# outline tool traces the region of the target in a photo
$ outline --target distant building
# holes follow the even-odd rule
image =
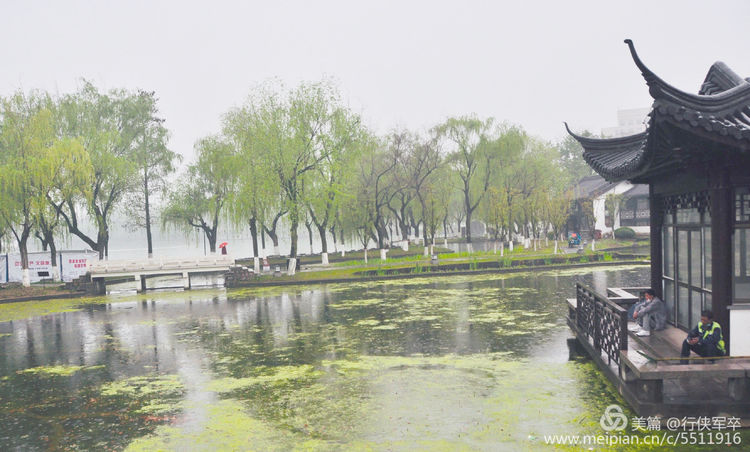
[[[649,217],[648,186],[632,184],[626,181],[614,183],[607,181],[599,175],[594,175],[581,178],[574,190],[574,205],[568,223],[568,232],[576,232],[589,239],[598,235],[606,235],[611,234],[612,230],[621,227],[630,227],[638,234],[649,234]],[[611,194],[617,194],[623,197],[621,206],[617,211],[614,219],[607,216],[606,207],[606,197]],[[594,230],[591,229],[592,222]]]
[[[608,127],[601,130],[602,137],[613,138],[627,136],[643,132],[646,128],[646,123],[650,109],[646,108],[638,108],[636,109],[628,109],[618,110],[617,113],[618,125],[613,127]]]
[[[482,237],[486,235],[487,231],[487,227],[483,222],[476,220],[472,220],[471,225],[471,234],[473,238]],[[461,228],[461,233],[465,238],[466,232],[466,228],[464,224]]]

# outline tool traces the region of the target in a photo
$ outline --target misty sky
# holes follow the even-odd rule
[[[650,106],[648,91],[622,40],[632,37],[642,58],[656,73],[682,90],[696,92],[711,63],[721,59],[744,77],[750,76],[750,43],[746,29],[750,19],[750,1],[596,1],[515,1],[511,2],[429,1],[267,1],[263,2],[177,1],[0,1],[0,96],[37,87],[59,93],[74,90],[83,76],[101,87],[156,90],[160,108],[172,133],[171,148],[190,157],[195,139],[218,130],[221,113],[242,102],[254,85],[276,76],[290,86],[300,81],[334,77],[349,103],[377,133],[399,125],[423,130],[450,115],[474,113],[520,124],[531,133],[553,141],[564,137],[562,121],[567,119],[575,129],[599,130],[616,124],[616,109]]]

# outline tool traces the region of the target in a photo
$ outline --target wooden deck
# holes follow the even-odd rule
[[[576,336],[574,345],[593,359],[639,416],[658,416],[662,418],[689,416],[727,416],[746,417],[750,409],[750,359],[725,359],[712,361],[693,359],[686,365],[680,365],[678,360],[658,360],[666,358],[679,358],[682,344],[687,334],[681,329],[671,326],[661,331],[653,331],[649,337],[639,337],[628,331],[626,348],[619,351],[619,362],[615,362],[601,350],[597,351],[589,335],[582,332],[576,322],[569,318],[567,322]],[[577,299],[568,299],[569,312],[574,313],[578,306]],[[617,292],[609,290],[617,295],[625,297]]]

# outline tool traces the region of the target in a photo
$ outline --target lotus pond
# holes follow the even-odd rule
[[[623,402],[590,361],[568,361],[565,298],[572,296],[577,280],[602,287],[643,285],[649,279],[647,266],[505,275],[488,275],[227,291],[216,289],[117,296],[83,302],[37,302],[0,310],[0,450],[522,450],[545,449],[544,434],[602,434],[598,421],[606,405]]]

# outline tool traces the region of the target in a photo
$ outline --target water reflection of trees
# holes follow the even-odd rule
[[[377,283],[346,287],[284,290],[277,295],[250,296],[195,291],[167,299],[158,294],[145,300],[86,306],[82,311],[60,313],[0,324],[0,331],[10,334],[0,337],[0,376],[13,377],[0,382],[0,399],[3,403],[0,422],[15,426],[4,437],[52,429],[51,414],[82,412],[99,413],[111,406],[87,402],[102,384],[132,376],[158,374],[179,374],[188,383],[186,398],[202,398],[197,382],[219,377],[242,378],[273,374],[284,367],[309,365],[324,373],[307,379],[289,380],[272,390],[254,386],[234,394],[255,407],[268,404],[267,418],[282,422],[284,405],[292,402],[325,416],[296,398],[295,390],[323,408],[326,396],[341,403],[359,404],[368,391],[366,382],[328,367],[327,362],[356,361],[361,355],[434,355],[509,352],[518,357],[531,356],[536,346],[558,336],[564,327],[565,299],[573,295],[576,280],[592,284],[592,274],[567,276],[543,275],[520,275],[504,279],[468,278],[464,280],[436,279],[401,284]],[[96,371],[76,373],[71,377],[42,380],[18,376],[17,370],[59,364],[82,366],[103,366]],[[640,285],[645,271],[625,270],[602,273],[608,285]],[[93,436],[106,434],[107,428],[96,426],[91,419],[78,419],[70,426],[71,436],[91,427]],[[130,420],[135,427],[125,434],[140,435],[154,427],[137,416]],[[44,413],[25,408],[45,403],[55,408],[55,413]],[[125,418],[109,418],[101,422],[119,426]],[[328,409],[354,414],[337,405]],[[122,401],[122,408],[132,402]]]

